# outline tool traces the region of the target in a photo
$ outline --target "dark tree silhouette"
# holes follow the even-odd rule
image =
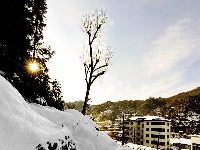
[[[51,79],[48,73],[49,73],[46,63],[51,59],[55,52],[51,50],[50,46],[44,48],[43,39],[43,29],[47,26],[44,22],[46,11],[47,13],[47,7],[46,0],[22,0],[18,1],[9,0],[5,1],[0,1],[0,16],[1,20],[0,35],[0,70],[5,73],[4,77],[12,83],[18,90],[27,101],[33,102],[37,102],[35,98],[44,98],[47,102],[48,105],[56,107],[55,103],[56,99],[49,94],[52,93],[51,84]],[[31,72],[28,72],[27,65],[33,59],[38,62],[39,66],[39,71],[35,74],[31,74]]]
[[[60,110],[64,110],[64,104],[62,92],[60,83],[56,80],[55,79],[52,83],[52,87],[50,92],[50,96],[54,101],[55,104],[53,105],[56,106],[56,108]]]
[[[89,95],[91,87],[91,86],[97,78],[104,74],[108,70],[108,66],[109,66],[111,62],[112,54],[110,50],[110,47],[104,47],[102,42],[101,35],[103,27],[106,24],[107,20],[106,12],[102,10],[96,10],[94,14],[88,15],[90,14],[85,15],[82,20],[83,27],[83,31],[87,36],[88,40],[87,44],[84,49],[82,60],[84,66],[85,72],[85,80],[87,85],[84,103],[83,107],[82,114],[86,115],[86,110],[88,103],[89,99]]]

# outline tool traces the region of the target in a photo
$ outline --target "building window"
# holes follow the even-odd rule
[[[146,128],[146,131],[149,131],[149,128]]]
[[[146,143],[149,143],[149,140],[146,140]]]
[[[165,135],[159,135],[151,134],[151,138],[158,138],[159,137],[161,139],[165,139]]]
[[[151,144],[157,144],[157,141],[153,140],[152,142],[151,140]]]
[[[167,138],[169,138],[169,135],[167,135]]]
[[[167,126],[169,126],[169,123],[167,123]]]
[[[167,132],[169,132],[169,129],[167,129]]]
[[[138,122],[138,125],[140,125],[140,122]]]
[[[165,146],[165,142],[159,142],[159,145],[164,146]]]
[[[200,144],[192,143],[193,150],[199,150]]]
[[[140,130],[139,126],[137,129],[138,130]]]
[[[151,125],[165,125],[165,122],[151,122]]]
[[[146,134],[146,137],[149,137],[149,134]]]
[[[149,122],[146,122],[146,125],[149,125]]]
[[[165,128],[151,128],[151,131],[164,132],[165,132]]]

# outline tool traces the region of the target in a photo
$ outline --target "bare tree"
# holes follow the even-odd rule
[[[103,10],[96,10],[94,14],[87,14],[83,16],[82,22],[83,28],[83,32],[87,35],[88,41],[84,48],[83,54],[82,57],[81,56],[85,71],[85,79],[87,86],[83,108],[82,113],[84,115],[86,114],[86,110],[88,105],[89,97],[91,86],[97,78],[104,74],[108,69],[108,67],[111,63],[112,53],[109,46],[105,46],[101,34],[102,34],[103,26],[106,24],[107,20],[106,12]]]

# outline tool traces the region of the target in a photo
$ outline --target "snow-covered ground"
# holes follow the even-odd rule
[[[129,147],[136,150],[156,150],[156,148],[146,147],[148,146],[139,145],[131,143],[127,143],[125,146]]]
[[[70,150],[129,150],[132,148],[121,147],[112,140],[107,134],[97,130],[96,124],[90,119],[84,116],[76,110],[69,109],[63,112],[51,107],[45,107],[40,105],[34,104],[28,104],[23,98],[17,90],[6,80],[0,75],[0,150],[46,150],[50,149],[63,150],[67,149]]]

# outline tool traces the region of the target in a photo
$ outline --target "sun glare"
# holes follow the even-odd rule
[[[35,61],[29,64],[30,70],[34,72],[38,70],[38,65]]]
[[[28,73],[28,74],[33,75],[37,75],[39,72],[39,64],[34,60],[28,60],[30,61],[26,61],[26,69]]]

